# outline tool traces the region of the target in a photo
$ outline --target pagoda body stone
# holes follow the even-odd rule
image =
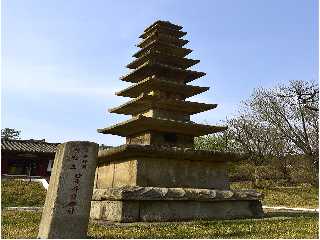
[[[182,27],[166,21],[157,21],[147,28],[141,36],[141,41],[137,46],[141,48],[133,57],[137,58],[126,66],[132,71],[119,79],[132,83],[130,87],[116,93],[117,96],[131,97],[131,101],[108,110],[112,113],[131,115],[131,119],[97,131],[101,133],[122,136],[126,138],[126,144],[106,150],[99,151],[91,210],[91,218],[123,222],[142,221],[167,221],[201,219],[250,217],[261,217],[263,213],[260,201],[262,195],[252,190],[235,191],[230,189],[226,171],[228,162],[236,158],[235,154],[210,151],[194,150],[194,138],[203,135],[224,131],[227,127],[198,124],[190,120],[190,115],[216,108],[218,104],[211,104],[192,102],[185,99],[206,91],[210,88],[186,84],[206,74],[188,69],[200,61],[185,57],[193,51],[183,46],[189,42],[181,38],[187,33],[182,31]]]

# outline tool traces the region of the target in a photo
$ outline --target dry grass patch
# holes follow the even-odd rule
[[[318,208],[318,203],[319,189],[313,186],[301,184],[296,186],[288,187],[275,186],[269,187],[262,187],[255,189],[259,192],[264,193],[264,200],[262,201],[263,205],[270,206],[282,206],[291,207],[314,208]],[[248,189],[253,188],[252,184],[248,182],[237,182],[231,184],[231,189]]]

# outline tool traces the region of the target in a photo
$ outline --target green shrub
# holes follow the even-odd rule
[[[318,182],[318,170],[314,168],[313,164],[310,160],[303,156],[293,156],[288,160],[289,162],[289,170],[291,177],[292,181],[298,183],[313,183]]]
[[[253,164],[249,163],[235,162],[236,163],[231,163],[229,164],[228,175],[230,180],[233,181],[246,181],[250,180],[250,181],[254,180],[254,176],[255,168]]]
[[[255,174],[257,179],[266,179],[270,180],[270,179],[274,180],[279,179],[283,179],[284,177],[283,175],[277,166],[271,165],[264,165],[262,166],[257,166],[256,169]]]

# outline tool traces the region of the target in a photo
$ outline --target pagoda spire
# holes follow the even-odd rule
[[[188,147],[193,147],[194,141],[194,137],[226,130],[226,127],[204,125],[195,123],[190,120],[190,115],[216,108],[218,104],[210,104],[187,101],[185,99],[206,91],[210,88],[188,85],[186,84],[205,75],[205,73],[188,69],[201,61],[185,57],[193,51],[185,47],[189,40],[182,39],[187,33],[183,31],[181,26],[165,21],[157,21],[145,29],[139,37],[143,39],[136,45],[141,49],[132,56],[137,58],[126,66],[130,69],[129,73],[121,77],[120,80],[133,83],[135,84],[115,94],[121,96],[129,97],[134,99],[118,107],[109,109],[109,112],[121,114],[132,115],[132,119],[107,128],[97,130],[101,133],[118,135],[126,137],[128,144],[157,145]]]
[[[99,151],[98,156],[98,164],[95,175],[95,187],[90,215],[95,219],[124,222],[153,221],[180,221],[204,219],[217,219],[253,217],[261,217],[263,213],[260,201],[261,194],[251,190],[231,190],[227,175],[228,162],[240,159],[235,153],[194,149],[194,137],[223,131],[227,127],[198,124],[190,120],[190,115],[216,108],[217,104],[198,103],[186,99],[206,91],[210,87],[194,86],[188,83],[205,75],[205,73],[192,70],[191,67],[200,62],[186,57],[192,50],[184,46],[189,42],[183,38],[186,34],[179,25],[173,24],[167,21],[157,21],[144,30],[140,37],[141,41],[137,45],[140,49],[134,56],[134,60],[127,65],[130,72],[119,79],[133,83],[129,87],[116,93],[117,96],[129,97],[133,99],[115,108],[108,109],[112,113],[132,115],[128,120],[103,129],[98,129],[99,133],[118,135],[126,138],[126,144]]]

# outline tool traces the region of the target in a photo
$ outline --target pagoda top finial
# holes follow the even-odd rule
[[[179,25],[174,24],[169,21],[158,20],[156,21],[147,27],[144,31],[145,32],[149,31],[150,29],[155,27],[156,26],[161,26],[174,29],[177,30],[181,30],[183,27]]]

